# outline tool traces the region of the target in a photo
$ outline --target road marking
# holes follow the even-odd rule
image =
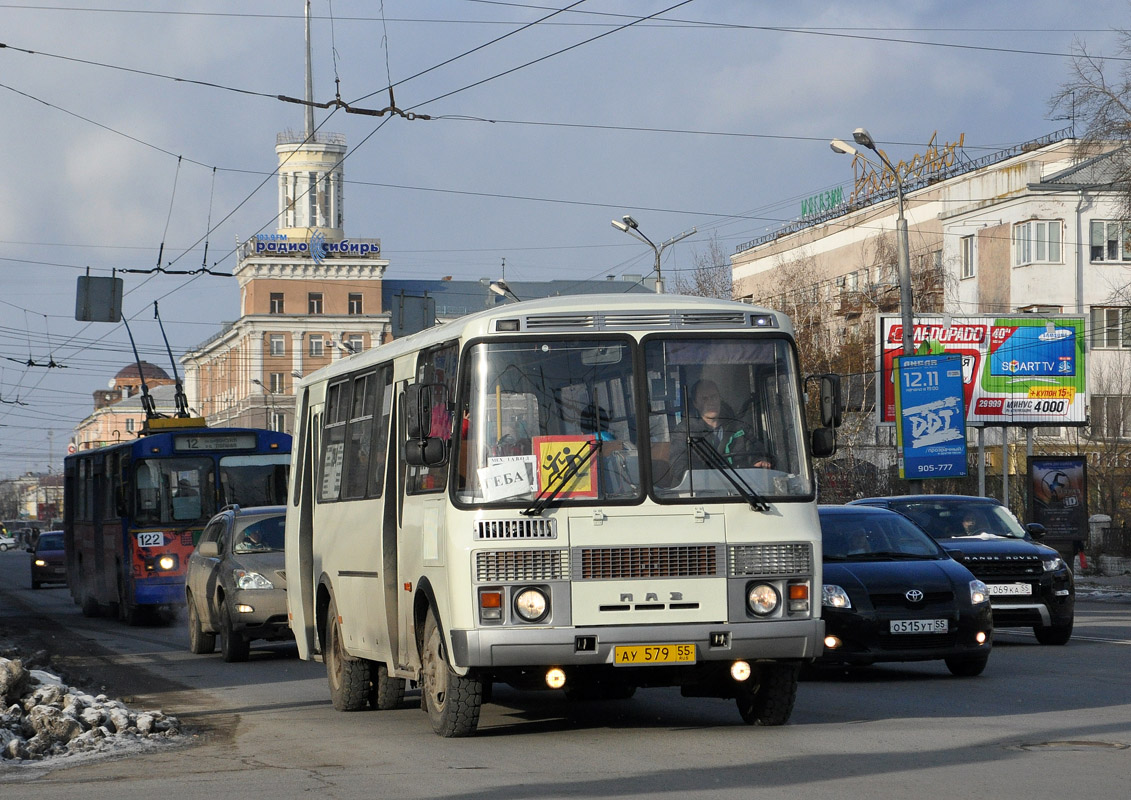
[[[1074,641],[1084,641],[1104,643],[1131,646],[1131,640],[1127,639],[1117,639],[1101,637],[1079,635],[1074,633],[1070,639]],[[995,630],[995,635],[1007,634],[1035,638],[1035,634],[1031,632],[1008,630]]]

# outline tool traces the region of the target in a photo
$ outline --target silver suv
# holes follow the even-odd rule
[[[201,654],[213,653],[219,635],[223,659],[230,662],[248,660],[251,640],[280,640],[294,638],[288,623],[284,566],[284,537],[285,507],[279,506],[241,508],[234,505],[226,507],[210,520],[189,560],[186,579],[186,596],[190,652]]]

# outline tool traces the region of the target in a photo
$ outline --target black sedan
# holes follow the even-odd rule
[[[819,511],[822,530],[824,581],[821,612],[826,625],[825,650],[818,663],[871,664],[877,662],[913,661],[943,659],[952,674],[965,677],[979,676],[987,664],[992,645],[992,615],[987,588],[967,568],[952,559],[939,545],[902,515],[884,509],[861,506],[822,506]]]

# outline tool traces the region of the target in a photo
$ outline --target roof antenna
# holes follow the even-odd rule
[[[155,318],[158,322],[171,364],[175,382],[175,400],[176,410],[175,417],[180,418],[187,418],[191,416],[188,410],[187,401],[172,352],[159,315],[158,305],[157,301],[154,301],[154,314]]]

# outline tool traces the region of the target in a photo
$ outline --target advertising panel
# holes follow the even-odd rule
[[[1087,409],[1085,370],[1085,322],[1083,317],[1021,315],[1008,317],[917,317],[913,338],[917,355],[953,354],[961,358],[966,422],[994,425],[1031,424],[1058,426],[1081,426],[1086,423]],[[899,317],[880,317],[881,371],[879,407],[880,423],[896,423],[893,359],[902,353],[902,323]]]
[[[900,421],[897,428],[898,462],[900,478],[911,480],[942,477],[965,476],[967,472],[965,417],[964,413],[962,360],[959,355],[943,355],[931,356],[899,356],[895,358],[896,369],[895,396],[896,414]]]
[[[1028,464],[1028,471],[1030,483],[1030,520],[1045,525],[1047,539],[1082,540],[1088,537],[1087,484],[1086,461],[1085,456],[1030,456]]]

